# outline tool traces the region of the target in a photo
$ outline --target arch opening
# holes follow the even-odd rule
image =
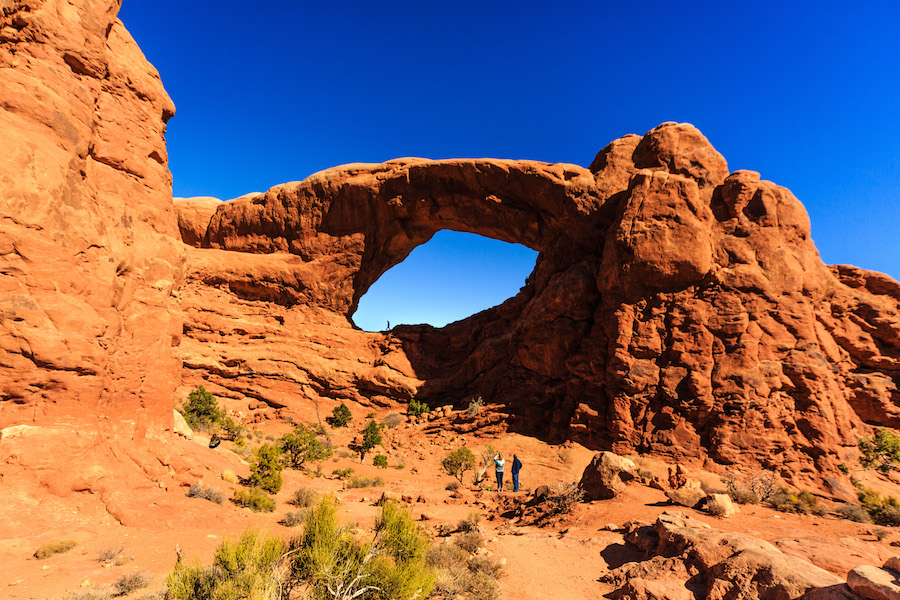
[[[520,244],[509,243],[469,233],[441,230],[434,235],[431,240],[415,248],[406,259],[383,274],[360,299],[357,310],[351,317],[356,325],[365,331],[379,331],[402,324],[429,324],[435,327],[441,327],[500,304],[517,294],[524,285],[527,278],[534,270],[538,252]]]

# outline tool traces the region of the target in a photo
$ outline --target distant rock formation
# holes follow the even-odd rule
[[[119,0],[13,0],[0,13],[0,190],[0,428],[26,423],[121,422],[172,429],[172,394],[180,380],[179,342],[182,324],[171,296],[181,283],[184,252],[173,207],[164,131],[175,109],[158,76],[117,17]]]
[[[281,407],[303,399],[330,398],[380,404],[417,399],[461,407],[478,394],[506,416],[506,427],[557,441],[574,439],[594,448],[626,453],[633,451],[773,469],[797,483],[841,480],[836,464],[852,459],[858,439],[873,425],[899,426],[900,285],[888,277],[852,267],[823,265],[812,241],[807,213],[793,194],[750,171],[729,172],[725,160],[693,125],[666,123],[641,136],[627,135],[602,149],[589,168],[529,161],[400,159],[379,165],[348,165],[217,206],[198,247],[189,249],[187,283],[183,290],[186,381],[212,380],[226,394],[251,395]],[[360,332],[348,321],[362,295],[386,271],[443,228],[524,244],[541,252],[534,271],[520,293],[499,306],[445,327],[401,326],[386,334]]]

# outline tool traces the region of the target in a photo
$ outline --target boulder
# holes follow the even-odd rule
[[[706,498],[706,494],[702,489],[698,481],[692,481],[687,484],[679,488],[664,491],[668,499],[674,503],[685,507],[692,508],[696,507],[700,502]]]
[[[179,411],[173,409],[174,427],[174,432],[188,439],[193,439],[193,432],[192,430],[183,416]]]
[[[706,498],[707,510],[710,514],[721,517],[730,517],[740,512],[738,507],[733,501],[729,495],[725,494],[709,494]]]
[[[864,565],[855,568],[848,573],[847,584],[853,592],[868,600],[900,600],[900,583],[897,572],[879,568],[874,566]]]
[[[608,451],[596,453],[591,462],[584,470],[579,486],[584,493],[587,500],[594,500],[611,499],[625,489],[627,483],[635,478],[637,474],[637,468],[633,461]]]

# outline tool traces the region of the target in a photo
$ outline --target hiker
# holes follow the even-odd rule
[[[520,460],[517,455],[514,454],[514,458],[511,469],[512,476],[513,482],[514,492],[519,492],[519,472],[522,466],[522,462]]]
[[[505,461],[499,452],[494,458],[495,465],[496,471],[495,471],[497,482],[497,490],[498,492],[502,491],[503,483],[503,478]]]

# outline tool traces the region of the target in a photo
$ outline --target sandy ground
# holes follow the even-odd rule
[[[447,432],[425,435],[423,426],[405,424],[385,432],[385,446],[367,457],[365,466],[345,452],[321,464],[324,477],[288,469],[275,514],[255,514],[228,501],[221,505],[186,497],[187,487],[135,490],[131,514],[140,516],[122,525],[95,494],[75,494],[62,498],[37,490],[23,490],[3,482],[4,506],[0,520],[0,597],[12,600],[55,599],[95,589],[107,589],[126,573],[141,572],[151,576],[150,586],[129,596],[138,599],[163,588],[179,547],[187,559],[210,564],[214,550],[226,536],[235,536],[250,527],[286,536],[296,532],[278,523],[287,511],[296,509],[285,502],[296,489],[307,486],[321,493],[334,493],[340,500],[341,517],[364,528],[371,526],[379,510],[375,503],[385,489],[413,497],[408,507],[433,535],[440,524],[454,524],[473,512],[481,513],[488,554],[507,563],[501,581],[502,597],[511,600],[600,598],[612,590],[597,580],[611,569],[642,557],[624,542],[622,534],[607,527],[635,520],[651,522],[664,510],[682,510],[721,529],[745,532],[770,541],[788,538],[799,540],[791,553],[823,552],[830,541],[849,540],[860,553],[860,561],[894,554],[895,533],[835,518],[782,514],[762,506],[745,506],[739,515],[725,520],[668,504],[662,491],[634,483],[617,499],[581,504],[561,522],[549,527],[522,526],[501,516],[495,500],[513,492],[476,492],[469,488],[457,499],[445,487],[454,479],[440,471],[440,460],[450,450],[465,444],[477,453],[488,443],[510,457],[516,452],[525,463],[521,476],[523,490],[531,490],[538,485],[577,481],[594,453],[578,445],[554,446],[520,435],[484,438]],[[208,470],[201,483],[221,489],[229,499],[238,485],[226,483],[217,475],[229,468],[241,477],[249,475],[249,466],[223,444],[216,451],[206,448],[206,438],[197,435],[193,441],[178,439],[172,443],[186,445]],[[345,490],[342,481],[328,477],[333,470],[352,467],[358,475],[385,478],[384,487]],[[43,544],[64,539],[76,540],[79,544],[72,550],[40,561],[32,555]],[[267,435],[278,436],[290,427],[283,423],[269,422],[259,427],[258,444]],[[391,467],[382,470],[371,465],[371,457],[380,452],[387,453]],[[102,551],[121,548],[119,564],[97,560]],[[335,431],[335,445],[346,448],[352,430],[342,429]],[[641,468],[663,474],[667,465],[642,458]],[[848,560],[845,556],[830,569],[843,577]],[[357,419],[353,432],[362,427]]]

